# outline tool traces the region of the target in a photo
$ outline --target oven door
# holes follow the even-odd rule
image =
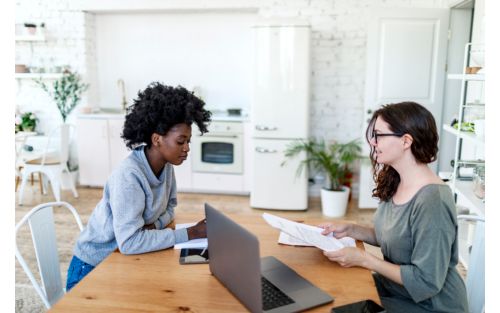
[[[243,170],[242,161],[243,157],[242,146],[242,135],[237,134],[231,135],[209,135],[205,134],[204,136],[193,136],[191,145],[192,149],[192,160],[193,172],[216,173],[221,173],[242,174]]]

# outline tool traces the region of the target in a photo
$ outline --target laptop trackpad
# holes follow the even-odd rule
[[[306,280],[286,265],[281,262],[273,257],[267,257],[261,259],[261,263],[262,275],[268,279],[272,283],[277,287],[287,293],[312,287],[313,285]]]

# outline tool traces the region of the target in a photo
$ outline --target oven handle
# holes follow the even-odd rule
[[[279,151],[272,149],[272,150],[270,149],[258,147],[256,147],[255,150],[256,152],[263,153],[276,153]]]
[[[255,128],[256,130],[263,131],[274,131],[278,129],[277,127],[271,127],[259,125],[256,125]]]

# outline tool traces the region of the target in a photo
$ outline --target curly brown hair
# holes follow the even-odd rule
[[[137,99],[134,99],[134,103],[128,108],[123,130],[122,136],[128,148],[133,149],[139,145],[146,144],[149,148],[151,145],[151,134],[156,133],[164,136],[174,125],[184,123],[189,125],[196,124],[202,134],[208,132],[207,128],[208,124],[211,120],[211,112],[204,109],[205,104],[204,101],[196,97],[192,92],[181,86],[174,87],[165,85],[158,82],[153,82],[147,86],[145,90],[138,92]]]
[[[366,130],[366,139],[369,143],[373,135],[375,123],[378,117],[379,117],[389,124],[390,130],[396,133],[412,135],[413,141],[411,147],[412,154],[418,162],[426,164],[430,163],[436,160],[438,149],[438,142],[439,138],[435,120],[430,111],[418,103],[412,102],[400,102],[402,103],[388,104],[383,106],[374,113]],[[389,165],[381,164],[377,163],[374,146],[370,145],[370,158],[372,165],[373,173],[373,177],[376,186],[372,192],[372,196],[378,198],[382,201],[388,201],[395,193],[400,182],[400,177],[397,171]]]

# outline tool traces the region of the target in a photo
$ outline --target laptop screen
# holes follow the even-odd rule
[[[210,257],[209,267],[211,271],[218,279],[225,286],[252,312],[262,312],[262,306],[261,277],[260,262],[259,243],[257,237],[209,205],[205,203],[205,209],[207,224],[207,234]]]

